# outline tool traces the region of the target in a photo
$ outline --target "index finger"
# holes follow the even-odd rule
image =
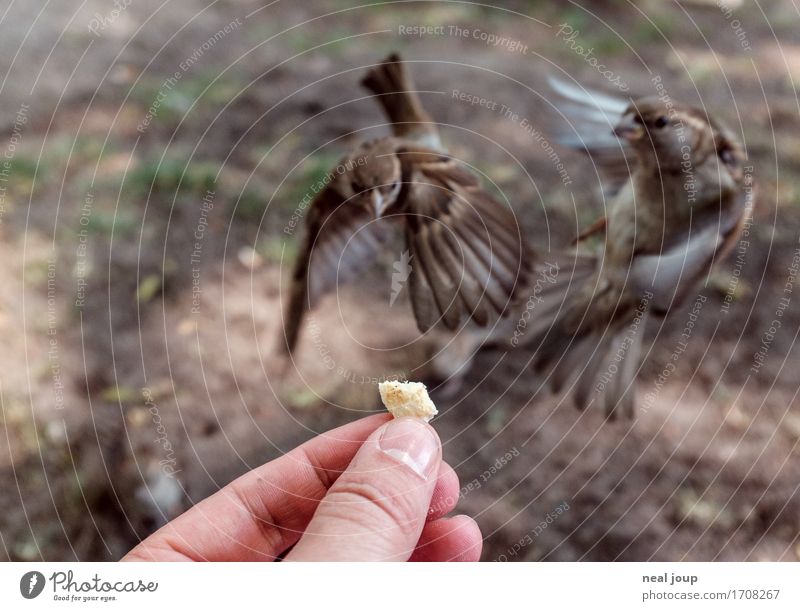
[[[279,458],[248,472],[163,527],[134,548],[123,560],[196,560],[221,561],[272,560],[296,542],[310,520],[319,502],[339,475],[345,470],[364,441],[376,429],[391,418],[388,413],[370,416],[319,435]]]

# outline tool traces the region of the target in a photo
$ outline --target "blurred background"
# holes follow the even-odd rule
[[[459,509],[477,519],[486,538],[484,560],[797,560],[800,556],[800,405],[798,399],[800,297],[792,294],[800,244],[800,10],[794,1],[508,1],[499,6],[461,2],[232,1],[88,0],[78,3],[4,0],[0,14],[0,130],[0,406],[0,558],[7,560],[115,560],[157,527],[244,472],[285,452],[312,435],[380,409],[375,380],[394,375],[428,382],[441,415],[434,422],[463,486]],[[577,412],[527,368],[530,354],[490,350],[479,353],[460,385],[441,386],[459,358],[437,358],[437,337],[420,337],[403,294],[390,307],[391,255],[365,281],[339,290],[311,313],[294,362],[286,368],[277,352],[282,290],[302,232],[291,220],[311,188],[358,140],[386,133],[378,107],[357,84],[365,70],[394,50],[403,53],[451,152],[485,173],[498,197],[512,206],[537,249],[562,247],[602,212],[597,175],[588,161],[540,137],[556,119],[545,76],[558,73],[611,93],[655,94],[659,78],[672,98],[704,107],[727,123],[745,143],[760,191],[750,231],[694,298],[648,329],[636,420],[606,424],[598,411]],[[454,90],[498,103],[494,109],[457,100]],[[469,338],[450,349],[469,354]]]

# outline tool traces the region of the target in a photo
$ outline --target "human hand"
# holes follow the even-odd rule
[[[152,534],[122,559],[128,561],[238,561],[271,560],[284,554],[286,560],[299,561],[406,561],[477,561],[480,555],[483,540],[476,524],[469,516],[443,517],[453,509],[458,499],[459,483],[454,470],[441,459],[441,442],[431,426],[409,418],[389,420],[389,415],[376,415],[359,420],[314,438],[285,455],[247,473]]]

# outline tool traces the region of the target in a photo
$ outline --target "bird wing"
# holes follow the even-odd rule
[[[479,326],[485,326],[507,311],[530,272],[534,260],[522,238],[519,225],[511,209],[492,198],[482,187],[477,177],[455,160],[440,152],[408,145],[398,151],[404,173],[404,193],[407,243],[412,256],[409,281],[412,305],[420,330],[425,332],[440,321],[448,329],[456,329],[465,315]]]
[[[290,355],[296,344],[305,311],[311,309],[321,297],[339,285],[348,282],[374,261],[391,230],[386,223],[376,222],[374,216],[362,207],[347,205],[347,201],[353,194],[345,174],[338,174],[312,201],[308,209],[306,221],[307,231],[294,266],[291,282],[290,293],[284,316],[284,347]]]
[[[698,282],[707,274],[715,260],[724,256],[737,240],[747,219],[747,193],[741,192],[726,206],[703,213],[691,219],[686,231],[677,235],[658,252],[637,254],[633,261],[631,269],[631,279],[634,290],[640,293],[652,292],[651,306],[656,312],[667,313],[671,307],[679,305],[696,287]]]
[[[614,197],[629,179],[635,164],[633,152],[628,143],[614,135],[613,130],[618,124],[629,105],[628,100],[591,89],[550,76],[549,81],[551,88],[562,98],[557,105],[563,115],[564,123],[552,129],[553,137],[563,145],[588,154],[598,171],[603,187],[603,192],[606,197]]]

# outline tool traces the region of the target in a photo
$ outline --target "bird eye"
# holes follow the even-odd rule
[[[733,165],[735,162],[735,157],[733,151],[730,147],[725,147],[720,150],[718,154],[721,160],[727,165]]]
[[[660,116],[655,120],[654,125],[654,127],[658,129],[659,129],[663,128],[667,126],[669,122],[667,117],[665,116]]]

